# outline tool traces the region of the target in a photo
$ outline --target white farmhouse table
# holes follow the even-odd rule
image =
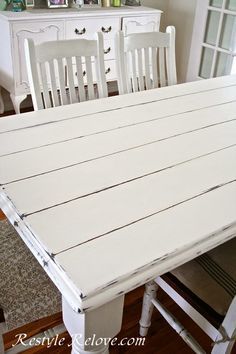
[[[121,326],[124,294],[135,288],[230,239],[236,235],[236,75],[212,79],[103,99],[8,117],[0,119],[0,206],[19,234],[61,292],[63,300],[63,318],[70,335],[81,334],[82,340],[73,342],[72,353],[108,353],[108,346],[103,342],[100,346],[86,345],[85,340],[95,334],[97,338],[110,338],[118,333]]]

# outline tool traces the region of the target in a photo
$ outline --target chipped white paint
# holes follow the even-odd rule
[[[236,138],[235,134],[236,98],[236,76],[231,76],[104,99],[25,114],[19,119],[8,117],[0,121],[0,180],[1,186],[0,205],[9,219],[61,292],[68,306],[65,315],[73,323],[72,334],[76,331],[80,322],[80,330],[86,330],[87,316],[95,317],[96,310],[106,313],[107,304],[115,299],[122,299],[123,294],[233,237],[236,233]],[[110,319],[104,322],[104,337],[109,330],[115,335],[120,324],[110,325]],[[118,316],[123,304],[117,300],[112,316]],[[83,348],[74,348],[74,353],[84,353]],[[104,347],[98,353],[104,353],[108,350]],[[85,314],[83,321],[79,314]]]

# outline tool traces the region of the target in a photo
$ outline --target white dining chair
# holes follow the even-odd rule
[[[140,336],[146,336],[151,323],[151,318],[154,306],[165,319],[172,327],[176,331],[195,353],[202,354],[206,354],[195,338],[188,331],[162,304],[158,298],[158,287],[162,288],[182,309],[212,340],[212,347],[211,354],[230,354],[234,345],[236,337],[236,236],[235,238],[207,253],[202,255],[191,261],[186,263],[172,271],[171,274],[158,277],[153,281],[146,284],[146,288],[143,299],[142,315],[140,321]],[[184,288],[191,292],[186,299]],[[191,300],[192,296],[198,299],[193,303]],[[207,315],[211,312],[211,321]],[[179,285],[176,290],[176,280]],[[173,281],[170,282],[170,275]]]
[[[36,45],[32,39],[25,39],[25,49],[26,63],[31,94],[34,108],[35,110],[84,101],[108,96],[107,86],[105,74],[103,37],[102,33],[98,32],[95,40],[82,39],[49,41]]]
[[[125,36],[123,32],[119,31],[116,35],[115,42],[116,61],[118,81],[119,94],[123,94],[133,92],[142,91],[146,89],[151,89],[176,84],[177,82],[175,51],[175,27],[171,26],[168,26],[165,33],[157,32],[134,33]]]

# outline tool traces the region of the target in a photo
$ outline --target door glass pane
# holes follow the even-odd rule
[[[227,50],[231,50],[233,51],[235,50],[236,42],[236,16],[230,15],[224,15],[224,19],[223,20],[221,36],[220,41],[220,47]]]
[[[226,3],[226,7],[229,11],[230,10],[236,11],[236,0],[227,0]]]
[[[232,68],[233,58],[232,56],[225,53],[219,52],[217,55],[216,65],[215,74],[214,76],[220,76],[229,75],[231,72]]]
[[[215,11],[209,11],[208,14],[207,22],[206,26],[205,43],[213,45],[217,44],[216,43],[217,32],[219,23],[220,15],[220,13]]]
[[[212,6],[216,7],[221,8],[223,3],[223,0],[211,0],[210,2],[210,6]]]
[[[203,48],[201,59],[201,62],[199,76],[203,78],[210,78],[211,69],[212,65],[213,55],[214,51],[211,49],[207,48]]]

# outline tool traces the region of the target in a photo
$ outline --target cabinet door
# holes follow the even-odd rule
[[[81,18],[69,20],[66,21],[66,26],[65,35],[66,39],[81,39],[79,38],[94,39],[95,32],[101,31],[104,35],[104,40],[113,39],[115,34],[120,28],[120,23],[118,17],[107,17],[101,18],[95,19],[97,18],[83,19]]]
[[[160,21],[160,15],[152,15],[150,16],[145,16],[131,17],[123,18],[122,21],[122,30],[124,31],[125,35],[132,33],[146,32],[159,31]]]
[[[24,49],[24,40],[27,38],[32,38],[36,44],[38,44],[44,41],[63,39],[63,21],[56,21],[54,22],[45,22],[25,23],[21,23],[13,24],[13,64],[14,68],[15,88],[16,93],[29,93],[29,89],[25,58]]]

